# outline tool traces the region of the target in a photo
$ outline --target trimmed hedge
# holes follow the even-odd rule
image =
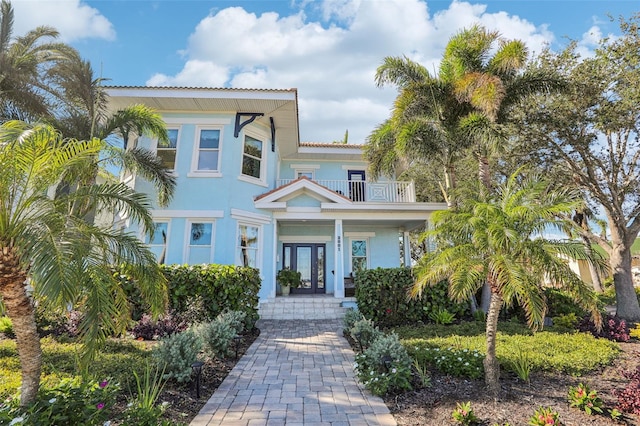
[[[421,298],[414,300],[408,298],[408,293],[414,282],[411,268],[378,268],[376,269],[359,271],[355,278],[356,288],[356,297],[359,311],[367,318],[372,319],[377,325],[388,326],[429,321],[429,314],[444,308],[459,318],[467,314],[469,308],[468,303],[455,303],[449,299],[446,281],[430,288],[426,288]]]
[[[162,270],[168,282],[168,291],[169,309],[178,314],[192,312],[196,304],[201,316],[198,320],[204,322],[215,318],[224,311],[238,311],[246,313],[245,322],[246,329],[253,328],[258,318],[258,294],[261,284],[259,271],[254,268],[229,265],[205,264],[197,265],[161,265]],[[133,319],[138,320],[143,313],[149,312],[144,305],[140,305],[140,298],[135,286],[126,284],[126,277],[120,277],[126,287],[130,304],[132,305]]]

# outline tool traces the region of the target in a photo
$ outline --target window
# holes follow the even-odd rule
[[[367,239],[351,239],[351,268],[353,273],[355,274],[359,271],[364,270],[368,268],[367,243]]]
[[[157,154],[161,159],[164,166],[165,167],[172,170],[175,169],[175,164],[177,149],[178,133],[179,133],[178,129],[168,129],[167,131],[169,139],[169,144],[167,145],[162,144],[158,143],[157,150]]]
[[[217,172],[219,171],[220,149],[220,129],[200,129],[197,135],[195,169],[198,171],[206,171]]]
[[[213,255],[213,231],[214,229],[213,222],[188,222],[188,241],[185,259],[187,264],[211,263]]]
[[[246,176],[252,177],[257,179],[261,179],[262,173],[263,142],[245,134],[244,144],[242,166],[242,174]]]
[[[166,254],[168,234],[169,222],[167,221],[158,222],[154,222],[155,229],[152,237],[148,232],[145,239],[145,243],[148,244],[150,249],[154,254],[158,260],[159,263],[164,263],[166,258]]]
[[[259,263],[259,251],[260,243],[259,239],[260,233],[260,227],[258,226],[246,224],[239,224],[238,230],[237,247],[236,251],[237,253],[237,264],[243,266],[258,267]]]
[[[296,179],[302,177],[306,177],[311,180],[314,180],[314,170],[310,169],[308,170],[297,170],[295,171],[296,177]]]

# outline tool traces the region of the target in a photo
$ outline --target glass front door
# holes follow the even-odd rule
[[[302,284],[298,289],[291,288],[291,294],[302,294],[325,293],[325,244],[312,244],[306,243],[294,244],[288,243],[283,245],[283,267],[289,268],[301,272]]]

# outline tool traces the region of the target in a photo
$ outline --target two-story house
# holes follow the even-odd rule
[[[410,263],[410,250],[404,250],[405,259],[401,259],[401,245],[408,246],[408,231],[424,226],[432,211],[446,208],[445,204],[416,202],[413,183],[387,180],[371,181],[367,178],[367,164],[362,155],[362,145],[305,143],[299,141],[297,89],[279,90],[131,87],[109,87],[110,105],[114,110],[133,104],[145,104],[157,110],[166,122],[171,141],[170,146],[158,146],[157,141],[142,137],[136,141],[138,145],[155,151],[176,174],[177,190],[169,208],[152,210],[157,230],[152,241],[132,224],[125,223],[129,230],[136,231],[166,263],[212,263],[246,265],[258,268],[262,276],[261,301],[273,299],[278,293],[275,273],[285,266],[302,272],[303,286],[291,292],[301,294],[331,294],[337,298],[345,296],[345,280],[362,268],[395,267]],[[135,176],[124,177],[139,192],[153,193],[152,185]]]

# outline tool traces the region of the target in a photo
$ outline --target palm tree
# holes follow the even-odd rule
[[[365,155],[370,164],[369,172],[373,177],[382,174],[392,175],[401,169],[408,168],[422,161],[434,161],[443,168],[445,182],[441,189],[446,201],[452,205],[451,192],[456,186],[455,164],[469,146],[471,141],[465,132],[463,119],[473,113],[469,105],[458,101],[452,85],[437,76],[431,75],[425,67],[405,57],[387,57],[377,70],[376,77],[376,85],[394,84],[398,89],[399,93],[394,103],[391,117],[375,129],[368,138],[365,148]]]
[[[94,183],[99,170],[110,166],[132,172],[152,182],[158,191],[158,199],[161,206],[166,206],[171,199],[175,188],[175,178],[172,172],[164,167],[161,160],[151,151],[133,146],[129,146],[129,142],[136,137],[144,135],[157,138],[160,144],[169,144],[166,126],[161,116],[152,109],[144,105],[133,105],[111,113],[108,108],[108,97],[102,85],[104,78],[95,77],[91,64],[75,54],[63,61],[59,61],[49,70],[49,77],[57,89],[60,104],[54,116],[48,121],[66,137],[81,140],[89,140],[97,138],[108,142],[100,156],[95,158],[94,167],[89,169],[85,178],[81,180],[81,184],[90,185]]]
[[[53,42],[58,36],[58,32],[53,28],[45,26],[38,27],[23,36],[12,39],[14,19],[13,9],[9,1],[3,0],[0,4],[0,121],[19,117],[32,119],[36,117],[48,115],[50,110],[49,99],[47,95],[49,88],[43,79],[46,66],[50,65],[72,53],[73,49],[62,43]]]
[[[490,392],[495,396],[499,390],[499,364],[496,358],[496,340],[498,316],[503,305],[519,304],[524,310],[529,326],[535,329],[542,326],[546,308],[543,286],[546,281],[565,289],[576,302],[590,312],[597,324],[601,322],[595,292],[568,267],[567,258],[584,259],[602,266],[602,259],[589,259],[581,242],[549,240],[541,235],[551,227],[561,228],[565,223],[555,218],[571,212],[580,205],[580,199],[568,189],[555,190],[539,176],[522,177],[516,172],[490,196],[482,191],[477,199],[466,202],[457,209],[437,212],[433,215],[434,229],[425,234],[439,241],[439,249],[432,255],[423,258],[416,269],[416,279],[411,296],[420,296],[426,286],[432,286],[445,279],[449,282],[449,296],[460,302],[474,295],[487,281],[491,289],[491,299],[486,322],[486,339],[485,380]]]
[[[166,302],[166,282],[151,253],[135,236],[87,222],[83,215],[76,214],[76,204],[103,211],[118,211],[150,230],[154,229],[147,198],[121,183],[85,186],[50,198],[62,181],[71,179],[105,147],[105,141],[96,138],[86,141],[63,139],[55,129],[47,125],[30,126],[22,122],[12,121],[0,125],[0,245],[0,293],[8,315],[13,323],[22,373],[21,404],[25,405],[35,400],[39,385],[42,359],[31,296],[27,291],[27,281],[35,296],[61,309],[70,304],[81,307],[84,317],[80,326],[85,365],[109,334],[123,329],[129,316],[129,307],[124,292],[112,273],[114,265],[128,264],[128,271],[138,284],[142,294],[156,314],[163,310]]]

